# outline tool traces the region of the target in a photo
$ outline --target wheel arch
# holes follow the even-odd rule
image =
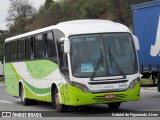
[[[63,97],[61,96],[63,96],[62,93],[63,93],[62,90],[61,91],[56,83],[52,83],[51,88],[51,101],[52,99],[54,94],[56,89],[57,89],[60,94],[60,102],[63,103],[64,103]]]

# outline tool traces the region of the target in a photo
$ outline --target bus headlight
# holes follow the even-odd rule
[[[90,91],[86,85],[80,83],[74,82],[73,82],[70,84],[84,91],[85,92],[90,92]]]
[[[138,78],[132,81],[129,86],[128,89],[133,89],[135,86],[140,80],[139,76]]]

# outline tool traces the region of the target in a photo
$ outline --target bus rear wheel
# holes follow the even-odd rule
[[[66,112],[67,110],[67,106],[60,103],[60,93],[59,93],[57,88],[53,91],[54,93],[52,96],[52,101],[53,105],[56,110],[56,111],[61,112]]]
[[[114,103],[108,103],[109,108],[112,109],[118,109],[120,107],[121,103],[122,102],[118,102]]]
[[[28,99],[25,97],[25,93],[23,85],[21,85],[20,90],[20,95],[21,101],[24,106],[36,104],[38,102],[36,100]]]

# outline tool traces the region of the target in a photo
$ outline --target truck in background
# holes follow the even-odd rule
[[[138,37],[139,41],[140,49],[138,52],[139,61],[140,69],[140,73],[144,76],[142,77],[147,77],[152,76],[152,79],[155,87],[156,85],[160,93],[160,0],[155,0],[150,2],[135,5],[131,6],[133,18],[133,28],[134,34]]]

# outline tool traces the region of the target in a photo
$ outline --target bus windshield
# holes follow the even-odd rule
[[[71,58],[72,70],[73,76],[78,77],[91,77],[93,74],[93,72],[97,72],[95,74],[96,77],[100,77],[115,76],[133,74],[137,72],[138,70],[136,55],[132,38],[130,33],[108,33],[104,34],[96,34],[78,35],[72,36],[70,37],[71,45]]]

